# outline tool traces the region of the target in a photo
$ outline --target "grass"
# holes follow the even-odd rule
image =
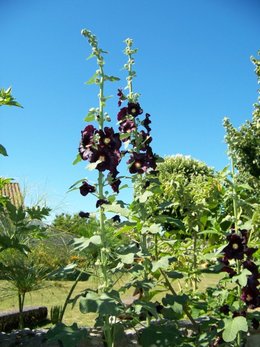
[[[69,281],[46,281],[41,288],[32,292],[26,294],[25,302],[25,306],[46,306],[49,313],[52,306],[59,305],[63,305],[66,297],[73,283]],[[71,304],[69,304],[65,313],[64,319],[64,323],[70,325],[74,322],[77,322],[79,326],[93,326],[94,321],[96,314],[82,314],[79,309],[78,301],[73,309]],[[18,301],[15,292],[11,288],[7,281],[0,281],[0,294],[1,298],[0,305],[0,311],[13,310],[17,310],[18,306]],[[203,291],[208,287],[216,285],[220,278],[220,275],[208,274],[203,276],[201,281],[199,284],[199,290]],[[79,282],[74,292],[74,296],[87,288],[93,289],[97,288],[97,280],[91,277],[87,282]],[[178,283],[175,281],[173,285],[176,291],[179,291]],[[117,285],[122,285],[124,280],[121,280]],[[127,296],[131,295],[131,291],[124,295]]]

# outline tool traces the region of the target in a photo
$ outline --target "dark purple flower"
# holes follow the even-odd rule
[[[228,244],[223,250],[223,252],[226,258],[229,259],[237,259],[242,260],[244,256],[244,238],[237,234],[231,233],[233,234],[228,235],[227,240],[228,238],[229,243]]]
[[[121,156],[120,152],[115,150],[111,152],[108,148],[102,147],[104,148],[100,147],[97,149],[93,149],[91,153],[91,155],[89,159],[90,163],[96,163],[98,160],[98,163],[96,167],[96,169],[102,172],[106,170],[113,172],[117,169],[116,168],[121,160]]]
[[[149,160],[148,162],[146,153],[139,153],[133,152],[128,162],[127,162],[129,165],[129,170],[131,174],[133,174],[137,173],[141,174],[147,171],[149,167]]]
[[[87,212],[80,211],[79,213],[79,217],[84,218],[89,218],[90,214],[91,213]]]
[[[155,169],[156,165],[156,161],[154,156],[149,146],[146,153],[139,153],[133,152],[128,162],[129,166],[129,170],[131,174],[133,174],[137,173],[141,174],[145,172],[150,168]]]
[[[118,89],[117,97],[118,96],[119,97],[118,106],[120,107],[123,101],[127,99],[127,98],[123,93],[121,89]]]
[[[121,121],[125,119],[127,114],[128,114],[128,109],[127,107],[123,107],[123,109],[122,107],[118,113],[117,118],[118,121]]]
[[[135,130],[136,130],[136,125],[134,121],[129,119],[125,119],[120,122],[119,129],[120,132],[125,134],[128,133],[129,135],[129,137],[122,140],[124,141],[128,140],[130,137],[131,133]]]
[[[114,192],[119,193],[119,187],[121,183],[121,180],[120,179],[116,177],[119,172],[116,169],[115,171],[111,171],[108,175],[108,177],[107,175],[108,182],[112,188]]]
[[[89,125],[85,127],[85,129],[80,133],[82,134],[81,141],[79,147],[79,151],[80,155],[83,160],[88,160],[91,154],[91,147],[93,146],[94,142],[94,135],[96,131],[96,129],[92,126],[94,125]]]
[[[119,193],[119,187],[121,183],[121,180],[117,178],[118,179],[114,179],[111,184],[110,184],[114,192]]]
[[[228,314],[230,311],[229,305],[225,304],[226,305],[221,306],[219,309],[220,312],[226,315],[228,315]]]
[[[118,215],[116,215],[111,218],[111,219],[115,224],[115,222],[120,223],[121,221],[120,216]]]
[[[85,181],[83,181],[81,186],[79,187],[80,193],[81,195],[85,196],[89,193],[91,193],[95,192],[96,188],[93,186],[89,184]]]
[[[99,130],[98,133],[100,138],[99,139],[99,143],[101,147],[104,147],[110,150],[111,151],[115,150],[119,150],[121,146],[121,142],[119,133],[114,133],[114,131],[112,127],[105,127],[104,130]]]
[[[244,301],[249,308],[252,309],[256,308],[260,306],[260,293],[258,289],[259,288],[246,286],[242,290],[241,300]]]
[[[139,103],[133,103],[129,102],[128,104],[127,111],[128,114],[134,116],[132,117],[137,117],[137,116],[142,114],[143,112],[143,110],[141,108]]]
[[[147,131],[149,134],[151,130],[151,129],[149,125],[151,122],[149,118],[150,118],[150,114],[146,113],[145,118],[141,123]]]
[[[100,199],[98,200],[97,200],[96,204],[96,208],[97,208],[104,204],[108,204],[109,202],[105,199]]]

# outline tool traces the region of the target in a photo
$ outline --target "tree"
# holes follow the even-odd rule
[[[254,108],[252,118],[249,122],[248,120],[238,129],[234,128],[229,119],[225,118],[224,121],[224,126],[226,130],[226,141],[228,145],[229,156],[232,158],[234,166],[242,175],[255,184],[259,183],[260,173],[260,103],[259,105],[260,97],[260,93],[258,97],[258,102],[254,104]],[[251,59],[255,67],[255,71],[258,79],[258,83],[260,83],[260,61],[252,57]],[[260,51],[258,53],[260,56]]]

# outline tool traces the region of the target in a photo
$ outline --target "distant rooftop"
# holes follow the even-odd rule
[[[9,198],[12,204],[16,206],[17,208],[23,205],[23,197],[21,193],[20,187],[18,183],[8,183],[4,185],[4,186],[0,191],[0,195],[4,196]]]

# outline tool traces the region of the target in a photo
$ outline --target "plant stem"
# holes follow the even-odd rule
[[[232,194],[233,206],[233,210],[235,222],[235,230],[237,233],[238,229],[238,217],[237,200],[236,191],[235,187],[236,183],[235,175],[235,171],[233,158],[231,158],[231,170],[232,178],[233,190]]]
[[[193,271],[195,272],[195,276],[193,282],[193,289],[195,292],[198,288],[197,279],[197,232],[196,228],[193,228]]]
[[[183,309],[184,313],[185,313],[191,322],[193,326],[195,331],[199,333],[200,331],[199,327],[195,320],[193,318],[188,310],[186,305],[183,305]],[[166,284],[173,295],[177,296],[177,294],[170,282],[168,278],[166,273],[161,269],[160,270],[160,271],[165,280]]]
[[[62,322],[67,306],[72,295],[74,290],[76,287],[80,279],[83,272],[83,270],[82,270],[77,277],[72,286],[67,296],[63,306],[61,314],[58,321],[61,322]]]

